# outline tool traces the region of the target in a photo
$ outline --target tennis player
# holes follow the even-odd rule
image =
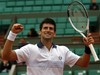
[[[87,67],[89,63],[90,58],[90,54],[91,52],[88,46],[90,44],[94,43],[94,39],[92,38],[91,34],[89,34],[87,35],[87,39],[83,38],[83,41],[86,47],[85,46],[85,50],[82,56],[77,55],[70,51],[68,47],[64,46],[60,46],[53,43],[53,39],[56,35],[56,25],[54,20],[50,18],[47,18],[43,20],[40,25],[40,33],[39,31],[40,37],[40,41],[38,43],[34,44],[28,44],[20,48],[21,49],[12,50],[13,44],[14,41],[18,33],[19,33],[23,30],[23,26],[22,25],[17,23],[18,24],[14,24],[8,36],[4,46],[2,57],[4,60],[15,61],[15,59],[18,63],[22,62],[26,62],[27,68],[27,75],[63,75],[64,65],[67,65],[71,67],[75,65],[82,67]]]

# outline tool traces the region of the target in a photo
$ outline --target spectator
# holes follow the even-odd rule
[[[11,70],[12,62],[11,61],[3,60],[2,61],[2,73],[4,71],[5,72],[9,72],[10,68]]]
[[[24,39],[26,38],[21,38],[19,44],[18,43],[18,48],[22,48],[20,47],[27,45],[29,43]]]
[[[99,31],[99,20],[98,16],[94,16],[98,18],[97,19],[96,21],[90,21],[90,30],[91,34],[93,32],[95,32]],[[95,10],[99,10],[99,5],[97,5],[96,0],[92,0],[92,4],[91,4],[89,9],[95,11]],[[91,16],[92,18],[92,15]]]
[[[92,0],[92,4],[91,4],[89,9],[92,10],[99,10],[99,6],[96,4],[96,0]]]
[[[1,56],[2,50],[0,50],[0,73],[3,72],[7,72],[11,69],[11,65],[12,65],[11,61],[2,60]]]
[[[38,34],[34,28],[31,28],[27,35],[27,37],[37,37],[38,35]]]
[[[2,71],[2,60],[0,56],[0,74]]]

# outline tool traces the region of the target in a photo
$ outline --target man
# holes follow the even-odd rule
[[[29,43],[25,40],[26,39],[22,37],[21,39],[20,37],[20,42],[18,44],[18,48],[22,48],[20,47],[27,45]]]
[[[30,30],[27,35],[27,37],[38,37],[38,34],[36,30],[34,29],[36,28],[30,28]]]
[[[23,26],[20,24],[14,24],[7,38],[6,42],[4,46],[2,58],[3,56],[3,59],[8,60],[18,60],[16,61],[21,62],[25,61],[27,66],[27,75],[63,75],[64,64],[65,65],[69,65],[71,68],[73,65],[77,65],[83,67],[87,67],[89,63],[90,57],[90,53],[91,53],[88,47],[88,45],[94,42],[94,41],[90,34],[87,37],[87,39],[83,39],[85,45],[87,46],[85,52],[81,57],[71,52],[66,46],[62,46],[56,45],[53,43],[53,39],[56,35],[56,25],[54,21],[50,18],[45,18],[47,19],[44,19],[42,23],[40,25],[40,32],[39,32],[41,39],[40,37],[40,42],[36,44],[35,45],[31,44],[26,45],[19,49],[13,50],[12,49],[13,42],[15,39],[17,34],[23,30]]]
[[[92,0],[92,3],[89,8],[91,10],[99,10],[99,6],[96,2],[96,0]]]

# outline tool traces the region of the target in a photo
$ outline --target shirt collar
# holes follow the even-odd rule
[[[40,43],[37,43],[37,45],[40,49],[41,48],[45,45],[42,44],[42,42],[38,42]],[[52,42],[52,47],[55,48],[57,48],[57,46],[53,43]]]

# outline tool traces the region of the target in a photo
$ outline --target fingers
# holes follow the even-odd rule
[[[87,46],[94,43],[94,40],[91,34],[89,33],[86,38],[83,39],[84,44]]]
[[[14,24],[11,30],[13,32],[17,34],[18,33],[22,31],[23,30],[23,26],[21,24],[17,23],[15,24]]]
[[[91,34],[90,33],[87,35],[87,39],[89,44],[94,43],[94,40]]]
[[[23,28],[21,24],[15,24],[14,27],[17,31],[17,29],[22,29]]]

